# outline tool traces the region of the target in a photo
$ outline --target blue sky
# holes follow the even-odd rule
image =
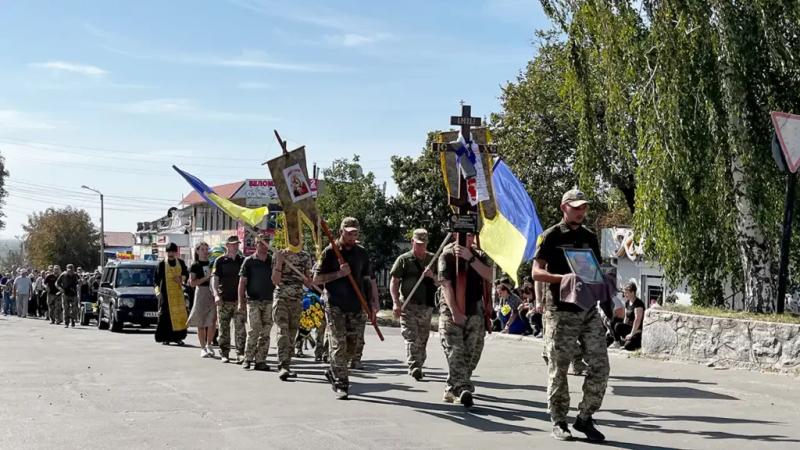
[[[174,163],[212,185],[248,178],[269,178],[266,167],[259,164],[280,152],[271,130],[277,129],[291,145],[306,144],[310,164],[328,165],[335,159],[360,154],[364,167],[393,190],[389,160],[392,155],[418,155],[428,130],[447,127],[450,115],[458,112],[461,98],[473,105],[473,115],[485,116],[499,109],[500,86],[517,75],[534,53],[534,29],[548,27],[538,0],[422,1],[385,2],[381,1],[276,2],[264,0],[101,1],[3,2],[0,19],[0,148],[9,171],[5,237],[22,235],[21,225],[32,211],[69,205],[84,208],[99,222],[98,196],[79,189],[83,183],[105,192],[107,231],[133,231],[137,221],[156,219],[188,192],[186,183],[169,167]]]

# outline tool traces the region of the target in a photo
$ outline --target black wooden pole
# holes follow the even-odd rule
[[[785,211],[783,226],[783,234],[781,243],[778,284],[777,313],[782,315],[784,312],[788,273],[789,255],[792,232],[792,225],[796,195],[797,173],[789,173],[787,181],[787,185]]]

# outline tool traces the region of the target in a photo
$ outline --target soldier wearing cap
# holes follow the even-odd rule
[[[237,308],[239,279],[239,274],[244,258],[238,253],[240,241],[237,236],[229,236],[225,242],[226,253],[215,260],[212,270],[213,277],[211,281],[211,287],[217,309],[219,336],[218,338],[222,363],[230,362],[231,336],[231,322],[233,322],[235,336],[234,341],[237,354],[236,364],[242,364],[244,360],[247,333],[246,328],[246,314]]]
[[[438,284],[433,270],[427,268],[434,255],[427,250],[428,232],[421,228],[413,231],[411,243],[411,250],[400,255],[394,263],[390,272],[391,276],[390,292],[393,300],[395,318],[400,318],[401,332],[406,344],[407,363],[409,368],[409,374],[418,381],[423,378],[423,367],[427,356],[426,350],[431,324],[432,312],[435,305],[435,294]],[[408,297],[419,279],[423,278],[410,300]],[[401,305],[408,299],[406,306]]]
[[[349,391],[349,378],[348,365],[358,351],[359,339],[363,340],[364,331],[367,317],[363,311],[356,293],[347,277],[351,274],[361,290],[371,301],[371,314],[375,314],[378,308],[378,298],[377,285],[366,250],[357,243],[359,232],[359,222],[356,218],[348,217],[341,222],[339,237],[333,244],[340,249],[344,262],[341,266],[333,249],[329,244],[322,252],[319,262],[314,271],[314,284],[324,285],[327,298],[326,310],[330,356],[330,368],[325,374],[338,399],[346,399]],[[368,286],[371,296],[362,288]]]
[[[273,325],[273,295],[275,287],[272,280],[273,264],[272,258],[269,252],[269,237],[260,234],[256,239],[256,252],[244,259],[240,270],[238,291],[239,303],[239,310],[247,313],[247,339],[245,353],[244,369],[250,369],[252,365],[254,370],[263,371],[268,371],[269,367],[266,361],[269,347],[271,330]]]
[[[571,440],[572,436],[566,421],[570,402],[567,373],[570,363],[578,352],[582,350],[584,359],[589,367],[583,386],[583,399],[578,407],[579,413],[573,427],[582,432],[592,441],[601,441],[606,438],[595,428],[592,416],[600,407],[605,393],[609,371],[609,365],[602,321],[596,306],[585,311],[575,304],[561,301],[560,286],[563,276],[571,272],[564,250],[574,248],[591,249],[599,262],[601,258],[598,239],[595,234],[583,225],[588,209],[588,202],[584,193],[578,190],[570,190],[563,195],[560,207],[563,214],[563,220],[546,230],[538,238],[532,273],[534,280],[548,283],[548,288],[545,292],[545,322],[544,351],[548,366],[548,404],[553,426],[552,437],[561,440]],[[579,338],[581,342],[580,349],[578,343]]]

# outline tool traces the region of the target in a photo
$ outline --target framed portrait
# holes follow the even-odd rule
[[[564,248],[566,258],[571,270],[586,283],[604,283],[605,279],[599,263],[591,249],[576,249]]]
[[[289,193],[293,202],[296,202],[313,196],[313,192],[299,164],[295,164],[283,169],[283,173]]]

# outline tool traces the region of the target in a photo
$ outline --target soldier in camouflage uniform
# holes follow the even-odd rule
[[[48,273],[45,276],[44,281],[47,298],[47,309],[51,324],[61,324],[63,311],[61,302],[58,296],[58,288],[56,285],[56,281],[60,273],[60,267],[56,265],[57,266],[50,266]]]
[[[443,400],[450,403],[458,402],[468,408],[474,404],[473,396],[474,386],[470,378],[480,359],[484,343],[485,329],[483,299],[485,282],[490,282],[492,277],[492,267],[487,257],[473,246],[475,236],[467,233],[466,246],[461,246],[454,242],[445,246],[438,260],[438,270],[441,294],[443,301],[440,305],[439,333],[448,365],[448,375]],[[464,260],[463,268],[466,272],[466,286],[464,304],[459,303],[455,293],[457,280],[456,267],[458,259]]]
[[[391,279],[390,292],[392,296],[394,307],[393,311],[395,318],[400,318],[401,332],[406,344],[407,362],[409,369],[409,374],[419,382],[424,375],[422,370],[426,359],[426,349],[430,331],[430,327],[437,281],[433,270],[425,269],[432,260],[434,255],[427,251],[428,235],[427,231],[423,229],[416,229],[412,235],[412,250],[399,256],[391,269]],[[408,296],[420,277],[425,277],[419,285],[413,296],[403,309],[403,303]]]
[[[230,236],[225,243],[226,254],[217,258],[212,269],[213,277],[211,283],[212,293],[214,294],[217,311],[219,335],[218,339],[219,343],[221,360],[224,364],[230,362],[231,337],[231,321],[234,326],[234,342],[237,353],[236,364],[243,364],[246,341],[246,315],[238,310],[237,304],[238,299],[239,272],[243,261],[243,257],[238,252],[240,242],[237,236]]]
[[[278,328],[277,333],[277,344],[279,379],[284,381],[297,375],[290,371],[290,366],[295,340],[299,330],[300,316],[303,310],[304,285],[310,284],[310,271],[312,260],[309,254],[303,251],[295,253],[289,250],[282,250],[277,252],[272,273],[272,281],[275,285],[273,311],[273,321]]]
[[[269,240],[267,236],[261,235],[256,238],[256,252],[244,259],[240,272],[239,291],[239,308],[241,312],[246,309],[248,318],[247,327],[248,331],[245,352],[245,360],[243,368],[247,370],[254,364],[254,370],[263,371],[270,371],[266,360],[269,348],[271,330],[273,325],[273,305],[274,285],[272,281],[273,268],[273,262],[269,252]]]
[[[563,249],[578,248],[591,249],[599,262],[601,258],[597,236],[582,225],[588,210],[588,202],[583,191],[572,190],[563,194],[561,206],[563,221],[544,231],[539,237],[532,274],[535,280],[549,283],[549,288],[545,293],[545,351],[548,368],[548,403],[553,426],[552,437],[561,440],[571,440],[572,436],[566,421],[570,403],[567,373],[570,364],[581,351],[588,368],[583,385],[583,399],[578,407],[579,413],[573,427],[582,432],[592,441],[604,441],[604,435],[596,429],[591,415],[600,408],[606,390],[609,367],[604,327],[596,306],[586,311],[574,304],[561,301],[560,286],[562,276],[571,272]]]
[[[350,274],[362,286],[369,284],[373,302],[371,314],[377,312],[377,286],[366,250],[357,243],[359,232],[359,223],[355,218],[349,217],[343,220],[340,227],[340,236],[334,244],[339,248],[344,260],[341,266],[331,245],[327,246],[323,251],[318,264],[314,271],[314,284],[324,285],[327,299],[326,310],[331,367],[325,374],[338,399],[347,399],[349,390],[349,380],[348,363],[357,352],[358,336],[362,336],[367,317],[363,311],[356,293],[347,278]]]

